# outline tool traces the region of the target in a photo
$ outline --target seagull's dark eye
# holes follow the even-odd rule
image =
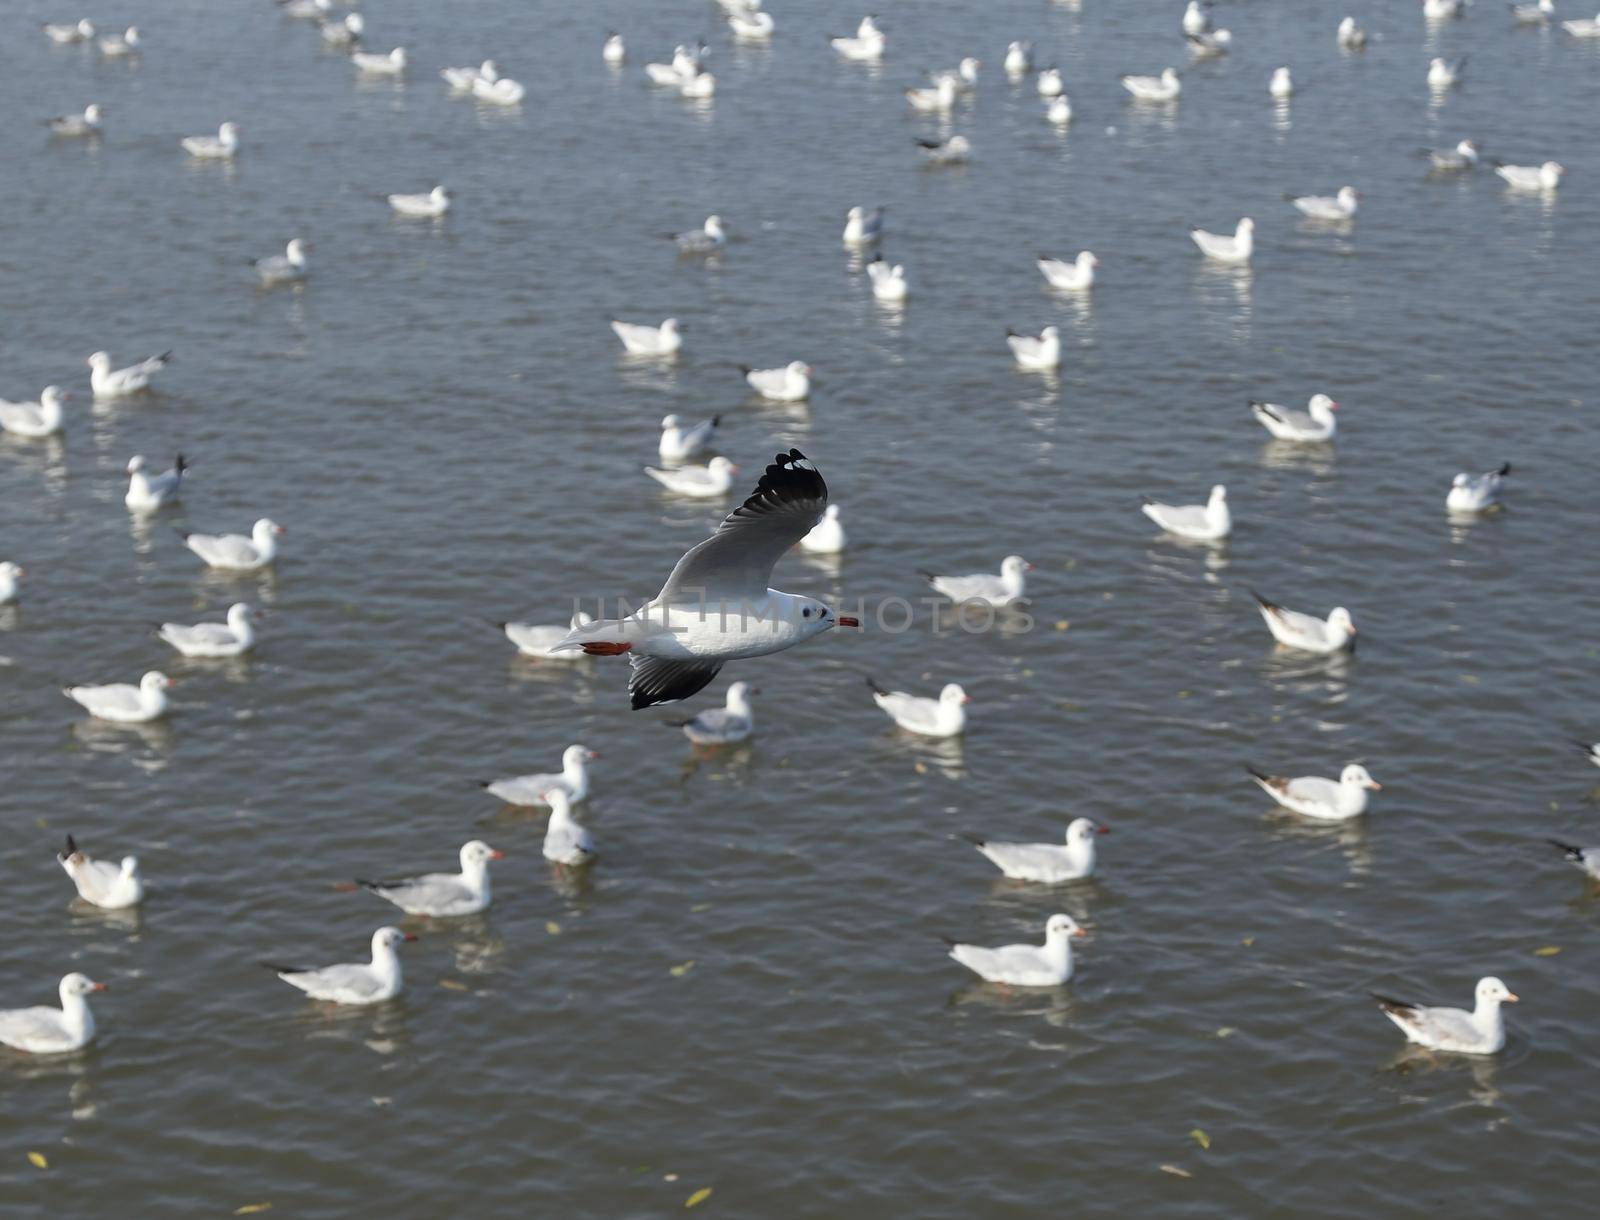
[[[810,607],[804,607],[802,613],[803,617],[808,618],[812,615],[812,611]]]

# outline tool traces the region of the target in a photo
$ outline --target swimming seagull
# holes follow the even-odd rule
[[[85,997],[92,993],[106,990],[106,984],[95,982],[82,973],[71,973],[61,979],[58,991],[61,1008],[45,1006],[0,1010],[0,1044],[28,1053],[57,1055],[80,1050],[94,1039],[96,1025]]]
[[[1549,839],[1546,841],[1564,852],[1566,860],[1580,868],[1593,880],[1600,882],[1600,847],[1592,847],[1586,848],[1572,845],[1559,840]]]
[[[431,191],[423,194],[391,194],[384,197],[392,209],[402,217],[435,219],[442,217],[449,211],[452,204],[452,196],[444,185],[436,185]]]
[[[22,437],[34,439],[47,437],[60,432],[63,425],[63,403],[72,397],[55,385],[46,386],[36,402],[12,402],[0,399],[0,430]]]
[[[841,553],[844,549],[847,541],[845,532],[840,520],[840,507],[835,504],[828,504],[821,521],[797,543],[800,550],[806,553],[828,555]]]
[[[661,422],[661,435],[658,445],[658,453],[663,460],[680,461],[695,456],[713,444],[721,419],[720,414],[692,423],[683,423],[676,414],[668,414]]]
[[[1553,0],[1538,0],[1538,3],[1508,4],[1515,23],[1521,25],[1547,24],[1554,15],[1555,7]]]
[[[731,683],[727,691],[723,707],[706,709],[688,720],[675,722],[689,740],[696,745],[713,745],[730,744],[745,740],[753,731],[753,709],[748,696],[761,693],[744,681]]]
[[[1268,629],[1277,641],[1287,647],[1316,654],[1330,654],[1353,648],[1357,632],[1349,613],[1344,607],[1335,607],[1325,620],[1300,612],[1289,610],[1267,600],[1252,592]]]
[[[1467,60],[1466,55],[1452,61],[1437,56],[1431,60],[1427,76],[1427,82],[1430,88],[1437,91],[1450,88],[1456,83]]]
[[[1037,82],[1037,90],[1039,95],[1046,99],[1054,98],[1062,95],[1064,91],[1064,83],[1060,70],[1054,66],[1041,71],[1038,75]]]
[[[1293,778],[1269,775],[1251,768],[1246,768],[1257,784],[1282,807],[1312,818],[1331,821],[1347,820],[1361,815],[1367,811],[1369,791],[1381,791],[1381,787],[1360,764],[1350,764],[1343,769],[1338,781],[1312,776]]]
[[[670,235],[681,253],[689,255],[701,255],[713,253],[725,247],[727,243],[727,237],[720,216],[712,215],[707,217],[701,228]]]
[[[944,576],[926,572],[922,573],[934,589],[956,603],[975,601],[999,608],[1025,600],[1026,573],[1036,569],[1019,555],[1009,555],[1003,559],[998,575],[991,573],[980,573],[957,576]]]
[[[447,67],[440,70],[440,74],[454,92],[470,92],[477,81],[481,79],[493,82],[500,78],[495,60],[487,59],[477,66],[457,67]]]
[[[1475,990],[1475,1008],[1470,1011],[1455,1008],[1422,1006],[1372,993],[1382,1012],[1401,1029],[1408,1041],[1434,1050],[1473,1054],[1495,1054],[1503,1048],[1505,1040],[1504,1023],[1501,1004],[1519,1000],[1500,979],[1491,976],[1480,979]]]
[[[1057,126],[1064,126],[1071,122],[1073,111],[1067,95],[1063,94],[1050,100],[1046,107],[1045,116],[1048,121]]]
[[[41,27],[47,38],[56,44],[69,44],[87,41],[95,37],[96,29],[92,22],[87,19],[82,19],[75,23],[45,24]]]
[[[926,88],[908,88],[903,92],[911,108],[919,111],[946,112],[953,108],[957,95],[957,86],[948,76],[940,79],[936,85]]]
[[[285,982],[303,991],[311,998],[345,1005],[366,1005],[387,1001],[399,994],[403,985],[401,966],[397,951],[399,944],[417,941],[416,935],[404,933],[394,926],[377,929],[371,939],[371,963],[347,963],[318,968],[298,968],[263,962],[264,966]]]
[[[955,69],[934,70],[929,73],[930,78],[936,85],[946,80],[950,81],[956,89],[962,92],[972,92],[977,85],[981,61],[972,57],[963,57]]]
[[[869,209],[857,205],[849,209],[843,234],[843,242],[847,245],[866,245],[877,241],[882,233],[885,209],[881,206]]]
[[[1321,221],[1347,221],[1353,219],[1358,209],[1360,193],[1350,186],[1342,186],[1334,196],[1284,196],[1297,210],[1310,219]]]
[[[80,898],[94,906],[110,910],[124,909],[137,905],[145,896],[137,858],[127,855],[118,864],[92,858],[78,847],[72,835],[67,834],[64,849],[57,853],[58,862],[74,884]]]
[[[775,21],[770,14],[759,9],[750,9],[745,11],[729,12],[727,19],[735,38],[744,41],[758,42],[770,40],[775,30]]]
[[[1175,69],[1168,67],[1158,76],[1123,75],[1120,79],[1123,86],[1136,100],[1165,102],[1177,99],[1181,92],[1181,81]]]
[[[1238,265],[1248,263],[1252,257],[1254,225],[1253,219],[1246,217],[1240,219],[1233,235],[1218,235],[1191,225],[1190,234],[1192,239],[1206,257],[1219,262]]]
[[[1548,191],[1557,189],[1566,167],[1555,161],[1547,161],[1538,166],[1520,166],[1497,163],[1495,171],[1512,189],[1524,191]]]
[[[230,121],[220,124],[217,136],[195,136],[183,137],[180,142],[183,149],[190,155],[198,159],[231,159],[239,148],[238,127],[236,123]]]
[[[1033,69],[1032,42],[1022,41],[1011,41],[1008,46],[1003,65],[1005,73],[1013,77],[1019,77],[1025,75]]]
[[[1470,139],[1462,139],[1453,149],[1431,150],[1423,150],[1430,159],[1432,172],[1451,173],[1474,169],[1479,161],[1479,151],[1476,142]]]
[[[187,658],[228,658],[240,656],[252,649],[255,643],[253,621],[257,616],[248,604],[240,602],[232,605],[226,613],[226,623],[203,622],[192,626],[169,622],[160,624],[157,635]]]
[[[1087,934],[1068,914],[1054,914],[1046,923],[1044,945],[1015,944],[994,948],[979,947],[946,939],[950,957],[991,983],[1028,987],[1058,987],[1071,979],[1075,968],[1069,939]]]
[[[306,277],[308,266],[306,254],[310,244],[296,237],[288,242],[283,255],[251,260],[252,264],[264,285],[301,281]]]
[[[1447,495],[1447,512],[1474,513],[1487,511],[1497,505],[1504,480],[1511,472],[1511,464],[1507,462],[1495,470],[1477,474],[1462,472],[1455,475],[1450,490]]]
[[[100,39],[97,44],[101,53],[108,57],[126,57],[137,53],[141,43],[140,32],[136,26],[130,26],[121,34],[112,33]]]
[[[293,19],[311,19],[320,21],[331,8],[331,0],[274,0],[284,16]]]
[[[1567,33],[1575,38],[1586,39],[1600,38],[1600,13],[1595,18],[1563,21],[1562,26]]]
[[[1098,259],[1092,252],[1086,250],[1079,253],[1072,262],[1068,262],[1042,255],[1037,258],[1036,264],[1051,288],[1067,291],[1083,291],[1089,289],[1094,283]]]
[[[1274,99],[1283,100],[1289,98],[1295,91],[1290,69],[1286,66],[1279,66],[1273,73],[1269,81],[1268,92]]]
[[[392,903],[411,916],[454,917],[479,913],[489,907],[492,895],[488,867],[491,861],[503,860],[505,854],[480,840],[472,840],[462,846],[459,853],[460,872],[427,874],[405,879],[385,882],[357,879],[357,885]]]
[[[999,842],[972,835],[964,836],[1007,877],[1016,880],[1053,884],[1089,878],[1094,873],[1096,864],[1096,835],[1109,833],[1109,828],[1083,816],[1071,821],[1066,829],[1065,844]]]
[[[153,512],[179,499],[184,473],[189,466],[181,453],[175,456],[174,464],[167,471],[154,475],[146,473],[144,456],[135,454],[124,468],[130,480],[124,499],[125,507],[136,512]]]
[[[1210,30],[1209,5],[1201,0],[1190,0],[1182,18],[1182,30],[1185,35],[1194,36]]]
[[[179,536],[188,548],[212,568],[236,571],[255,571],[272,564],[277,556],[277,537],[286,532],[284,527],[267,518],[256,520],[249,536],[233,534],[213,535],[180,532]]]
[[[145,723],[161,717],[168,709],[167,689],[174,681],[158,671],[146,672],[137,686],[128,684],[88,685],[63,688],[63,694],[81,705],[95,718],[118,723]]]
[[[1462,17],[1468,0],[1423,0],[1422,8],[1425,19],[1434,21]]]
[[[352,47],[358,44],[364,31],[364,19],[360,14],[352,12],[347,14],[341,21],[334,22],[324,18],[319,23],[321,37],[327,45],[340,48]]]
[[[669,63],[648,63],[645,68],[646,77],[654,84],[669,87],[680,87],[700,71],[700,62],[698,53],[690,50],[682,44],[674,49],[673,57]]]
[[[1249,404],[1252,414],[1276,439],[1304,443],[1332,442],[1338,424],[1334,413],[1340,406],[1326,394],[1318,393],[1310,398],[1306,412],[1297,412],[1276,404],[1253,400]]]
[[[566,662],[583,659],[581,654],[553,653],[552,649],[572,629],[593,621],[592,616],[580,610],[573,616],[568,625],[540,625],[517,622],[500,622],[496,624],[522,655],[539,659]]]
[[[800,401],[809,397],[814,368],[797,359],[780,368],[766,369],[755,369],[745,365],[738,366],[748,384],[761,396],[772,401],[789,402]]]
[[[1039,337],[1023,335],[1008,329],[1007,341],[1016,362],[1022,368],[1032,370],[1054,370],[1061,364],[1061,347],[1058,328],[1052,325],[1044,328]]]
[[[407,53],[404,47],[395,47],[388,54],[354,51],[349,60],[360,73],[370,75],[400,76],[404,72],[407,62]]]
[[[970,159],[971,147],[969,140],[964,135],[955,135],[944,141],[919,139],[915,142],[924,150],[926,166],[934,167],[964,164]]]
[[[848,59],[860,61],[876,61],[883,58],[886,48],[887,37],[876,24],[872,16],[863,18],[854,36],[830,37],[830,44],[837,53]]]
[[[472,82],[470,89],[473,97],[479,101],[504,106],[513,106],[519,104],[526,96],[526,89],[521,83],[508,77],[498,77],[491,81],[481,76]]]
[[[709,98],[714,95],[716,86],[716,77],[708,71],[701,70],[683,80],[679,87],[682,96],[688,98]]]
[[[1171,506],[1145,497],[1142,512],[1165,531],[1176,536],[1199,541],[1218,541],[1231,535],[1232,524],[1225,485],[1218,484],[1212,487],[1208,500],[1204,505]]]
[[[546,792],[546,801],[551,809],[542,846],[542,855],[560,868],[583,866],[591,862],[596,855],[591,832],[572,816],[569,798],[565,789],[558,786]]]
[[[739,468],[726,457],[716,456],[706,466],[682,466],[665,469],[645,467],[644,472],[661,485],[674,493],[695,498],[713,498],[725,495],[732,488],[732,477]]]
[[[608,33],[602,48],[602,58],[605,63],[618,66],[626,60],[626,45],[622,35],[614,31]]]
[[[558,788],[566,793],[572,803],[584,802],[589,792],[589,776],[587,763],[600,757],[598,753],[580,744],[574,744],[565,749],[562,756],[562,770],[558,773],[532,773],[479,784],[490,794],[512,806],[546,806],[548,792]]]
[[[1187,36],[1191,51],[1197,59],[1212,58],[1225,55],[1231,47],[1231,30],[1221,29]]]
[[[630,692],[635,710],[687,698],[708,684],[727,661],[781,652],[835,626],[859,627],[857,618],[837,614],[822,602],[767,587],[776,562],[818,523],[827,505],[828,487],[815,466],[794,448],[766,468],[753,494],[723,521],[715,533],[681,557],[658,596],[626,619],[603,621],[572,632],[561,648],[579,648],[596,655],[631,654]]]
[[[613,320],[610,325],[630,355],[660,356],[671,356],[681,348],[682,342],[679,322],[674,318],[667,318],[658,326],[639,325]]]
[[[1366,46],[1368,39],[1367,32],[1359,27],[1353,16],[1346,16],[1341,21],[1337,30],[1337,39],[1339,47],[1344,50],[1363,50]],[[1552,0],[1544,0],[1546,4]]]
[[[13,561],[2,561],[0,565],[0,605],[12,604],[18,599],[20,582],[26,575],[26,569]]]
[[[43,120],[53,136],[65,138],[78,138],[101,135],[103,108],[99,103],[90,103],[81,114],[58,116]]]
[[[971,700],[959,684],[949,683],[943,687],[937,699],[886,689],[869,676],[866,681],[873,693],[874,702],[903,730],[919,735],[940,738],[949,738],[962,734],[966,723],[965,705]]]
[[[170,351],[120,369],[113,369],[110,354],[99,350],[86,359],[86,364],[91,368],[91,387],[96,398],[109,399],[137,393],[149,387],[152,377],[173,359]]]
[[[880,301],[888,303],[897,303],[905,301],[910,293],[905,275],[903,265],[897,264],[891,266],[879,255],[867,264],[867,269],[874,297]]]

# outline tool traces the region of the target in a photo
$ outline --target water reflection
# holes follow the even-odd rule
[[[8,433],[0,434],[0,452],[6,459],[31,472],[42,481],[52,495],[59,496],[64,492],[67,478],[66,449],[62,437],[58,435],[36,439],[20,438]]]
[[[352,1042],[359,1041],[376,1054],[390,1056],[411,1045],[405,992],[393,999],[373,1005],[347,1005],[315,1000],[303,996],[291,1019],[294,1031],[307,1041],[330,1040]]]
[[[912,761],[913,769],[920,774],[934,769],[945,778],[955,780],[965,776],[964,738],[960,736],[949,738],[934,738],[912,733],[897,727],[880,740],[893,752]]]
[[[1354,663],[1354,649],[1330,654],[1313,654],[1275,643],[1263,659],[1261,669],[1262,677],[1275,689],[1289,689],[1303,692],[1321,692],[1337,702],[1347,696],[1349,676]]]
[[[72,734],[80,745],[97,753],[114,754],[130,754],[142,745],[145,754],[159,760],[170,754],[174,741],[174,734],[165,720],[134,724],[119,724],[90,717],[72,722]]]
[[[1291,102],[1289,98],[1274,99],[1272,111],[1272,127],[1280,136],[1289,132],[1292,126],[1291,115]]]
[[[1282,837],[1339,848],[1345,858],[1350,874],[1356,877],[1367,877],[1372,871],[1373,861],[1366,816],[1340,821],[1331,821],[1308,818],[1273,804],[1267,816],[1274,833]]]
[[[1203,259],[1196,267],[1195,284],[1203,309],[1229,309],[1228,319],[1230,331],[1236,342],[1248,342],[1251,336],[1253,304],[1253,275],[1249,265],[1236,266],[1220,263],[1212,259]]]
[[[138,940],[144,929],[144,918],[142,905],[129,908],[110,910],[99,907],[80,898],[75,898],[67,905],[71,919],[71,929],[75,935],[91,936],[110,932],[129,940]]]
[[[1063,1028],[1070,1024],[1074,1009],[1074,999],[1070,986],[1043,988],[1015,988],[1002,984],[979,982],[953,993],[948,1000],[948,1006],[955,1009],[976,1007],[1000,1014],[1043,1019],[1052,1026]]]
[[[1467,1097],[1471,1104],[1491,1108],[1501,1102],[1501,1094],[1494,1084],[1499,1065],[1497,1056],[1457,1054],[1436,1051],[1409,1043],[1385,1064],[1384,1070],[1401,1078],[1423,1077],[1439,1073],[1464,1073],[1471,1076],[1473,1082]]]
[[[1307,473],[1318,478],[1328,478],[1334,473],[1337,450],[1333,444],[1326,442],[1306,443],[1273,438],[1264,445],[1261,452],[1261,464],[1268,469]]]

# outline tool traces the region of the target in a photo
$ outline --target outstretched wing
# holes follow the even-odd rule
[[[685,554],[672,571],[657,600],[670,603],[689,601],[752,602],[765,597],[776,562],[821,520],[827,503],[827,485],[818,471],[796,448],[778,456],[765,470],[753,494],[723,521],[714,534]]]

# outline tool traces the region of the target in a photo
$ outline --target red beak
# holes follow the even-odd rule
[[[503,860],[505,857],[505,852],[498,850],[492,850],[490,858],[492,860]]]
[[[108,990],[108,985],[104,983],[94,983],[91,988],[91,991],[98,992]]]
[[[838,626],[843,627],[860,628],[860,623],[859,619],[853,616],[839,616],[837,620]]]
[[[1111,833],[1111,828],[1102,824],[1097,824],[1096,828],[1098,833],[1103,835]]]
[[[406,942],[414,942],[418,940],[418,937],[414,934],[406,933],[403,938]]]

